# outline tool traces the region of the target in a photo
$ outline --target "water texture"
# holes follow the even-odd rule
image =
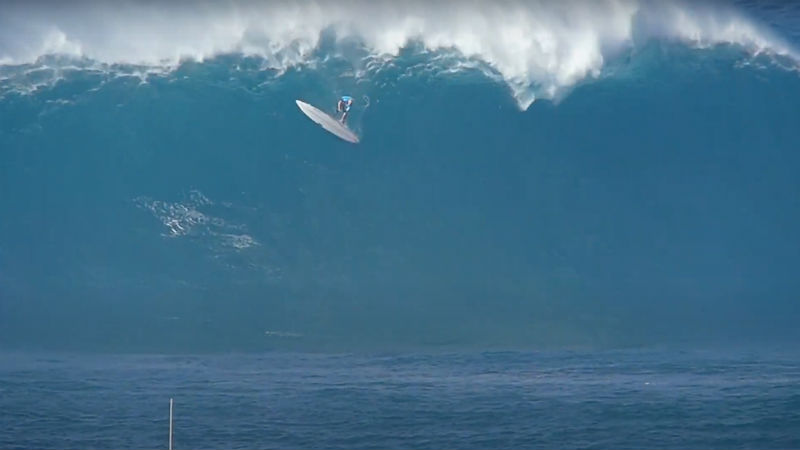
[[[800,337],[800,176],[800,8],[793,2],[540,1],[474,2],[341,2],[5,2],[0,8],[0,448],[147,448],[165,445],[165,399],[177,398],[177,447],[460,448],[529,447],[798,448],[798,359],[793,351]],[[309,121],[294,104],[300,98],[332,114],[340,94],[356,99],[348,124],[362,139],[358,146],[343,142]]]

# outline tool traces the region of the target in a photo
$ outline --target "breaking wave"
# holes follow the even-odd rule
[[[69,59],[66,69],[92,69],[142,77],[174,69],[186,61],[204,61],[227,53],[259,58],[261,69],[282,72],[292,68],[312,67],[335,58],[348,62],[346,70],[356,77],[370,76],[392,65],[399,55],[410,51],[429,56],[423,67],[449,73],[475,69],[506,84],[522,110],[538,98],[557,99],[582,81],[601,76],[606,65],[655,39],[681,42],[699,48],[733,44],[749,55],[771,55],[797,68],[798,51],[770,30],[733,6],[714,3],[620,0],[578,1],[425,2],[357,1],[318,2],[305,0],[262,3],[242,1],[220,2],[192,2],[190,8],[182,2],[21,2],[3,5],[0,17],[0,63],[5,65],[0,83],[21,90],[37,85],[18,82],[20,70],[50,73],[49,81],[57,80],[63,68],[54,67],[51,59],[42,64],[43,58],[57,56]]]

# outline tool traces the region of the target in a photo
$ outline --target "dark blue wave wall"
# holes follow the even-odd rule
[[[141,81],[76,71],[54,86],[26,95],[7,93],[0,103],[0,346],[15,348],[113,349],[135,351],[201,351],[281,348],[344,349],[442,345],[538,348],[569,345],[638,345],[721,342],[790,341],[797,338],[800,199],[800,76],[765,62],[741,66],[737,50],[693,51],[659,44],[614,69],[615,75],[579,87],[558,104],[542,101],[521,113],[505,88],[477,75],[399,77],[403,67],[369,79],[333,78],[324,70],[293,71],[278,77],[255,69],[258,63],[227,56],[201,64],[187,64],[172,75]],[[360,99],[351,123],[364,137],[359,147],[340,142],[303,117],[293,103],[299,97],[325,107],[346,92]]]

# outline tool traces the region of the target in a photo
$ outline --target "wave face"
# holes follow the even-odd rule
[[[225,3],[44,3],[2,5],[0,27],[0,343],[9,346],[190,350],[429,345],[506,346],[614,345],[796,338],[800,205],[798,36],[800,10],[782,3],[544,2],[388,3],[347,2]],[[358,99],[349,123],[363,138],[356,148],[316,128],[293,103],[300,97],[329,111],[342,93]]]

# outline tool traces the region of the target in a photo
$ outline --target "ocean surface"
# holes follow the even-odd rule
[[[169,430],[169,398],[173,398],[174,448],[752,448],[797,448],[800,444],[800,362],[796,348],[790,351],[720,351],[480,352],[348,355],[344,354],[272,353],[257,355],[149,356],[145,355],[1,354],[4,363],[0,370],[0,405],[6,422],[0,432],[0,448],[167,448]]]
[[[167,398],[176,400],[176,447],[541,448],[800,448],[800,295],[800,3],[777,1],[587,1],[423,2],[357,1],[103,2],[0,2],[0,448],[148,448],[166,446]],[[356,146],[338,139],[305,117],[294,102],[300,98],[332,114],[341,94],[356,99],[347,123],[361,138]]]

